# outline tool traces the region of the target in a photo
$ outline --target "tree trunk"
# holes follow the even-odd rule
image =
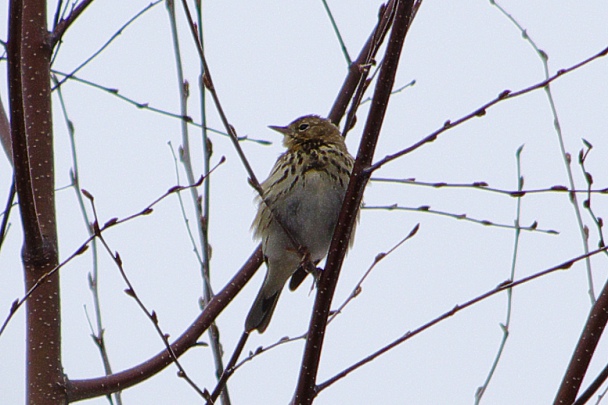
[[[54,195],[54,170],[51,105],[50,94],[50,66],[51,48],[46,27],[46,5],[44,0],[11,0],[9,15],[9,42],[8,46],[11,135],[15,177],[24,236],[22,252],[26,291],[30,290],[40,282],[26,302],[27,321],[27,404],[54,404],[65,403],[65,387],[61,363],[59,275],[44,276],[58,265],[57,238]]]

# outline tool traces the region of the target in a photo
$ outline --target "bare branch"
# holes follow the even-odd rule
[[[395,0],[390,0],[387,5],[384,5],[379,14],[379,19],[378,23],[370,35],[367,41],[361,50],[357,58],[349,67],[349,72],[341,88],[329,114],[328,119],[337,125],[339,124],[355,91],[359,86],[365,72],[361,67],[368,65],[375,56],[391,24],[395,7]]]
[[[13,160],[12,151],[12,145],[9,120],[2,102],[2,98],[0,96],[0,142],[9,161],[12,165]]]
[[[68,16],[64,19],[60,19],[59,23],[55,26],[53,31],[50,35],[50,45],[52,49],[59,42],[67,30],[85,10],[94,0],[84,0],[76,6]]]
[[[405,207],[394,204],[393,205],[379,206],[373,206],[363,205],[361,209],[372,210],[391,210],[415,212],[425,213],[448,217],[463,221],[479,224],[485,226],[509,229],[517,229],[515,225],[494,222],[486,219],[479,219],[471,217],[464,213],[460,214],[437,210],[432,209],[430,205],[425,205],[417,207]],[[559,234],[558,231],[551,229],[538,229],[538,221],[534,221],[531,225],[519,227],[521,231],[537,232],[555,235]]]
[[[347,191],[331,244],[325,268],[320,279],[299,376],[298,384],[293,403],[310,405],[316,395],[315,384],[329,311],[350,236],[362,198],[363,192],[370,175],[365,170],[371,163],[390,96],[408,26],[411,24],[412,11],[414,7],[414,1],[403,2],[398,1],[384,63],[379,75],[372,103]]]
[[[607,281],[592,308],[571,359],[555,399],[554,404],[572,404],[574,401],[584,378],[593,355],[608,321],[608,287],[608,281]],[[604,247],[598,251],[604,251],[608,248]]]
[[[179,357],[196,344],[198,339],[215,319],[230,303],[236,295],[253,276],[262,262],[261,246],[258,247],[237,274],[227,283],[225,288],[218,292],[212,299],[204,310],[191,325],[171,346],[175,356]],[[125,389],[145,380],[163,369],[172,362],[168,351],[164,350],[142,364],[110,376],[84,380],[72,380],[68,386],[68,397],[70,401],[80,400]]]
[[[391,155],[387,155],[382,159],[368,168],[367,171],[372,172],[378,169],[384,165],[402,156],[412,152],[424,145],[432,142],[436,140],[438,136],[448,130],[474,118],[484,116],[489,108],[500,103],[504,100],[515,98],[539,89],[543,88],[555,80],[592,62],[608,54],[608,47],[596,54],[574,65],[567,68],[558,70],[556,74],[540,82],[515,92],[509,90],[505,90],[492,100],[477,108],[472,112],[454,121],[448,120],[444,123],[442,127],[411,146]]]
[[[411,331],[406,332],[405,334],[384,347],[373,353],[322,383],[318,385],[317,392],[324,390],[353,371],[370,362],[408,340],[437,324],[451,317],[455,314],[494,295],[532,281],[557,271],[570,269],[576,263],[590,257],[608,250],[608,246],[593,251],[588,254],[581,255],[561,263],[555,266],[515,281],[507,280],[491,290],[468,301],[463,304],[458,304],[438,317],[427,323]]]

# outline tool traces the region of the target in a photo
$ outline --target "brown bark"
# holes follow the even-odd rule
[[[53,147],[50,90],[50,63],[51,49],[47,42],[46,17],[46,2],[39,0],[11,0],[9,15],[9,42],[8,47],[11,132],[15,177],[24,234],[24,240],[22,252],[26,290],[30,289],[37,281],[58,264],[54,192]],[[35,291],[26,303],[27,353],[27,402],[34,404],[52,404],[65,403],[65,393],[61,360],[59,277],[57,272]]]
[[[325,267],[319,281],[312,318],[311,319],[297,387],[293,403],[300,405],[308,405],[312,403],[317,393],[316,378],[321,355],[328,315],[355,219],[362,200],[363,191],[371,173],[367,171],[372,162],[375,149],[392,89],[405,37],[413,14],[414,1],[397,1],[394,20],[383,64],[380,70],[370,110],[347,191],[331,245]]]

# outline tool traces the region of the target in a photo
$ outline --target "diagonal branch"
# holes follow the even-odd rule
[[[67,30],[85,10],[94,0],[84,0],[75,7],[69,15],[65,19],[61,19],[50,35],[49,40],[51,48],[55,47]]]
[[[414,7],[414,0],[397,2],[396,11],[384,62],[379,75],[372,103],[347,191],[330,248],[325,269],[320,279],[301,367],[299,379],[293,403],[307,405],[311,404],[316,394],[316,379],[330,306],[337,283],[340,271],[349,242],[351,233],[362,198],[363,192],[371,174],[365,170],[371,163],[392,89],[406,32],[411,22],[412,11]]]
[[[258,246],[247,261],[225,288],[215,295],[206,308],[187,330],[170,346],[177,357],[181,355],[196,343],[198,339],[215,319],[220,312],[225,308],[255,273],[262,263],[262,257],[261,246]],[[132,368],[109,376],[91,379],[70,381],[67,388],[69,401],[75,401],[90,398],[130,387],[148,378],[170,364],[171,360],[166,350],[161,352],[141,365]],[[347,104],[354,92],[359,82],[360,73],[358,70],[350,69],[340,94]],[[330,119],[335,122],[339,122],[345,111],[346,107],[340,108],[333,107]],[[367,55],[370,51],[362,51],[361,55]],[[354,85],[345,85],[348,83],[354,83]],[[385,25],[388,21],[383,20]]]
[[[554,404],[572,404],[574,401],[584,378],[593,355],[608,321],[608,281],[607,281],[592,308],[571,359],[555,399]]]
[[[539,89],[544,88],[557,79],[564,75],[580,68],[608,54],[608,46],[594,55],[578,63],[567,68],[561,69],[555,74],[542,81],[528,87],[514,92],[507,90],[502,91],[497,97],[478,108],[474,111],[454,121],[449,120],[444,123],[443,126],[424,138],[409,147],[390,155],[389,154],[366,170],[371,173],[384,165],[406,154],[410,153],[428,143],[434,142],[439,135],[454,127],[459,125],[476,117],[481,117],[485,115],[488,108],[492,107],[500,103],[504,100],[515,98]]]
[[[246,170],[251,184],[261,194],[261,187],[239,143],[239,139],[234,128],[229,122],[227,117],[221,104],[213,83],[202,45],[197,34],[197,27],[192,17],[186,0],[182,0],[182,2],[188,22],[199,56],[204,72],[202,80],[205,88],[209,90],[216,106],[217,111],[224,126],[231,139],[236,151]]]
[[[362,68],[371,62],[375,56],[383,41],[392,21],[396,0],[390,0],[388,4],[383,6],[380,11],[378,22],[359,54],[356,60],[350,64],[348,73],[328,116],[329,120],[338,125],[345,113],[349,102],[362,79],[365,79],[369,70]]]
[[[415,329],[406,332],[400,337],[359,361],[350,366],[324,382],[319,384],[317,388],[319,392],[325,389],[341,379],[353,371],[372,361],[410,339],[451,317],[457,313],[491,297],[504,291],[508,291],[516,287],[530,282],[561,270],[568,270],[576,263],[598,254],[607,251],[608,247],[604,247],[570,259],[550,268],[548,268],[517,280],[506,280],[490,290],[461,304],[457,304],[452,308],[434,319]]]
[[[226,287],[216,294],[190,327],[170,346],[176,358],[179,357],[189,349],[194,346],[199,338],[216,318],[231,302],[236,295],[251,278],[262,263],[261,245],[258,247],[237,274],[227,283]],[[109,376],[83,380],[73,380],[68,383],[68,395],[69,403],[106,394],[125,389],[147,379],[162,370],[173,362],[172,356],[167,350],[163,350],[155,356],[144,363],[121,372],[116,373]]]

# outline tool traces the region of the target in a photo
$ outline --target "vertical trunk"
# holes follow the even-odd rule
[[[51,53],[46,26],[46,2],[42,0],[11,0],[9,15],[9,44],[8,48],[11,133],[15,176],[24,235],[22,254],[27,291],[58,264],[54,193],[53,147],[50,90],[50,59]],[[54,404],[65,403],[65,399],[61,357],[59,278],[56,274],[46,278],[30,297],[26,305],[27,321],[27,404]]]

